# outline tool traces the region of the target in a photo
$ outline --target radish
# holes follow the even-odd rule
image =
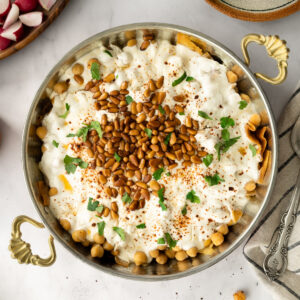
[[[39,11],[34,11],[36,12],[30,12],[26,14],[20,15],[19,18],[23,24],[30,27],[34,27],[39,26],[42,22],[43,17],[43,13]]]
[[[0,26],[0,50],[4,50],[5,49],[10,45],[11,41],[8,39],[1,37],[1,32],[2,34],[3,30]]]
[[[38,0],[16,0],[14,3],[19,6],[20,10],[23,12],[28,12],[33,11],[36,7],[38,3]]]
[[[10,1],[11,0],[0,0],[0,17],[2,17],[6,16],[9,12],[11,6]]]
[[[11,10],[9,12],[7,16],[4,24],[3,29],[6,29],[17,21],[19,16],[19,7],[17,5],[13,4],[12,5]]]
[[[40,5],[46,10],[49,11],[54,4],[55,4],[56,0],[39,0]]]
[[[19,41],[21,38],[23,34],[23,26],[21,22],[22,21],[18,21],[12,25],[8,28],[3,31],[0,35],[1,37],[14,41]]]

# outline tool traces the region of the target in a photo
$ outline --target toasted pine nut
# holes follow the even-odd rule
[[[137,43],[136,39],[132,39],[127,42],[127,46],[130,47],[135,46]]]
[[[84,80],[82,76],[78,75],[74,75],[74,80],[80,85],[82,85],[84,82]]]
[[[238,78],[238,76],[232,71],[227,71],[226,73],[227,79],[229,83],[233,83],[237,82]]]

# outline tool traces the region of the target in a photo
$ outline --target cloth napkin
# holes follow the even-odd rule
[[[300,88],[298,88],[291,98],[282,115],[278,124],[279,144],[279,156],[277,181],[268,207],[258,226],[252,234],[244,247],[244,254],[246,258],[253,267],[256,273],[260,278],[266,288],[270,290],[274,300],[291,300],[300,299],[300,207],[298,208],[297,219],[294,229],[289,241],[288,250],[288,266],[286,271],[283,275],[273,282],[270,281],[265,274],[262,266],[272,235],[279,223],[282,215],[286,209],[290,200],[300,166],[300,161],[296,154],[292,148],[290,138],[293,127],[300,114]]]

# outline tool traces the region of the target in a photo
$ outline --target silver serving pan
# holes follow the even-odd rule
[[[286,78],[287,58],[288,50],[283,42],[277,36],[247,35],[242,41],[242,48],[246,61],[246,65],[238,57],[223,45],[202,33],[183,27],[174,25],[157,23],[140,23],[117,27],[99,33],[82,42],[67,53],[48,74],[36,94],[28,114],[23,136],[23,159],[24,173],[30,196],[43,222],[52,234],[49,239],[51,255],[44,259],[31,253],[30,246],[21,239],[20,225],[24,222],[29,222],[38,227],[45,227],[42,223],[37,222],[26,216],[18,216],[13,223],[12,237],[9,248],[12,253],[12,257],[17,259],[21,263],[30,263],[42,266],[50,266],[55,260],[56,255],[53,241],[53,237],[63,245],[71,253],[81,260],[100,270],[110,274],[131,279],[152,281],[178,278],[202,271],[223,259],[241,244],[254,229],[268,203],[276,179],[278,149],[276,128],[273,115],[267,98],[255,76],[262,78],[273,84],[278,84]],[[52,87],[62,73],[80,57],[97,47],[100,41],[107,45],[111,43],[123,47],[132,33],[136,33],[146,30],[153,32],[157,38],[169,39],[173,44],[178,31],[198,38],[215,59],[221,61],[229,67],[237,64],[245,74],[238,84],[239,90],[250,93],[259,112],[264,112],[266,121],[271,131],[271,139],[269,143],[271,150],[271,163],[264,184],[258,186],[257,194],[246,207],[243,216],[238,223],[231,227],[230,232],[226,237],[224,244],[218,248],[216,255],[209,257],[202,256],[178,263],[174,260],[169,261],[166,265],[160,265],[153,263],[144,267],[131,266],[127,268],[115,264],[113,257],[105,256],[101,259],[95,259],[90,256],[89,248],[85,248],[80,244],[74,243],[69,233],[63,230],[59,223],[48,208],[43,205],[40,199],[36,183],[44,178],[38,167],[41,156],[41,142],[35,134],[35,129],[39,124],[43,115],[49,111],[50,101],[46,96],[45,90]],[[261,74],[253,74],[247,66],[249,59],[247,52],[247,44],[252,41],[264,45],[269,55],[277,60],[279,71],[279,75],[275,78],[269,78]]]

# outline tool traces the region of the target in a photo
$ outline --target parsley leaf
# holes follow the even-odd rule
[[[99,201],[94,201],[93,203],[93,198],[89,197],[88,202],[88,203],[87,209],[90,211],[95,211],[99,204]]]
[[[234,145],[238,140],[240,137],[239,135],[238,137],[232,138],[227,141],[224,142],[222,146],[222,149],[221,149],[224,153],[228,151],[230,147]]]
[[[171,174],[172,173],[168,172],[167,171],[166,176],[171,176]]]
[[[124,242],[125,240],[125,233],[123,229],[119,227],[113,227],[113,229],[120,237]]]
[[[230,138],[230,134],[228,130],[229,129],[223,129],[222,132],[222,138],[224,141],[228,141]]]
[[[239,104],[239,109],[242,110],[247,107],[248,103],[247,101],[243,100],[239,102],[240,106]]]
[[[186,198],[186,199],[191,201],[193,203],[200,203],[200,199],[196,194],[194,190],[191,190],[191,191],[187,193]]]
[[[184,217],[187,213],[187,206],[185,203],[185,205],[181,211],[181,212]]]
[[[256,154],[257,152],[257,151],[254,145],[250,144],[249,147],[250,151],[251,150],[253,158]]]
[[[165,240],[162,236],[162,238],[160,238],[157,240],[157,244],[165,244]]]
[[[93,62],[91,66],[91,74],[93,79],[100,80],[100,67],[99,63],[95,62]]]
[[[165,113],[165,111],[161,105],[160,106],[159,104],[158,109],[160,112],[160,113],[164,115]]]
[[[161,169],[157,169],[153,174],[153,178],[156,180],[159,180],[160,179],[163,172],[164,172],[164,168],[159,168]]]
[[[185,113],[183,112],[179,112],[179,115],[185,115]]]
[[[68,174],[73,173],[75,173],[77,166],[78,166],[83,169],[87,168],[88,167],[88,163],[83,161],[81,158],[74,158],[67,155],[66,155],[64,159],[65,169],[66,170]]]
[[[121,158],[115,151],[114,156],[115,160],[118,162],[122,161],[121,160]]]
[[[212,176],[205,176],[205,180],[208,184],[210,186],[218,185],[220,182],[224,182],[224,179],[223,179],[219,177],[218,173],[217,173]]]
[[[99,235],[103,236],[104,234],[105,222],[103,221],[99,223],[97,223],[98,231]]]
[[[167,145],[168,145],[171,137],[171,133],[169,133],[166,137],[164,141],[164,144]]]
[[[221,154],[222,143],[220,142],[218,143],[213,147],[216,149],[218,157],[218,159],[220,162]]]
[[[58,148],[59,144],[59,143],[54,140],[53,139],[52,143],[54,147]]]
[[[159,201],[159,205],[160,205],[163,211],[167,210],[167,208],[164,203],[164,188],[161,188],[158,192]]]
[[[165,240],[166,240],[168,245],[169,245],[170,250],[176,246],[177,242],[178,241],[173,240],[170,234],[169,233],[165,233]]]
[[[138,225],[137,224],[136,228],[141,229],[147,228],[146,227],[145,223],[143,223]]]
[[[103,134],[101,126],[99,122],[97,121],[92,121],[90,124],[90,129],[92,129],[96,130],[96,131],[101,139],[103,135]]]
[[[212,162],[213,160],[213,155],[211,154],[207,154],[203,159],[203,161],[207,168]]]
[[[212,120],[212,119],[211,116],[210,118],[208,114],[202,111],[198,111],[198,115],[203,118],[205,119]]]
[[[114,57],[113,56],[110,51],[106,50],[104,50],[104,53],[108,54],[110,57]]]
[[[129,196],[127,192],[125,192],[122,197],[122,201],[125,203],[131,203],[132,201],[131,197]]]
[[[152,130],[148,128],[145,128],[144,130],[148,137],[151,138],[152,134]]]
[[[222,117],[220,120],[221,127],[224,129],[231,127],[229,126],[233,127],[235,125],[235,121],[232,118],[228,117]]]
[[[67,137],[73,137],[77,136],[78,137],[82,137],[83,141],[86,141],[89,130],[94,129],[96,130],[100,138],[102,138],[103,134],[101,126],[99,122],[97,121],[92,121],[90,125],[85,126],[79,129],[76,134],[68,134]]]
[[[172,86],[174,87],[179,84],[183,81],[184,81],[184,80],[187,76],[186,72],[184,72],[182,76],[181,76],[177,79],[172,82]]]
[[[95,209],[100,215],[103,211],[104,209],[104,207],[102,204]]]
[[[133,102],[133,98],[131,96],[127,95],[125,98],[128,105]]]
[[[66,119],[67,115],[68,116],[70,110],[70,106],[67,102],[65,105],[66,111],[64,114],[58,116],[61,118]]]
[[[187,76],[186,79],[187,82],[189,82],[193,80],[194,80],[194,78],[190,76]]]

